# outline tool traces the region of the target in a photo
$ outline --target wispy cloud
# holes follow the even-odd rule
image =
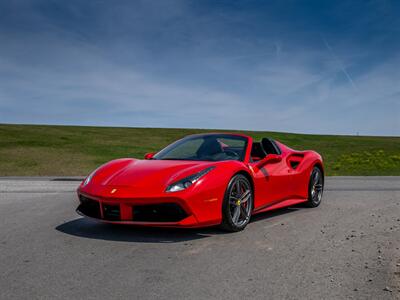
[[[348,81],[352,86],[352,87],[356,89],[356,86],[354,82],[343,63],[337,56],[332,48],[328,43],[324,37],[322,37],[322,39],[324,43],[325,46],[330,53],[334,59],[338,64],[340,69],[346,77]]]
[[[397,84],[400,79],[398,70],[400,41],[393,28],[397,18],[381,19],[379,26],[372,21],[375,16],[363,15],[359,21],[349,18],[342,19],[340,5],[309,8],[291,3],[241,3],[176,1],[161,3],[148,1],[120,2],[113,5],[88,1],[49,2],[45,1],[15,2],[11,5],[0,4],[0,61],[0,122],[45,123],[99,125],[224,128],[287,131],[312,133],[373,134],[400,135],[400,116]],[[385,47],[369,36],[365,36],[365,26],[387,38]],[[328,14],[334,22],[318,18],[322,14]],[[337,24],[348,27],[344,34]],[[353,7],[349,3],[346,12]]]

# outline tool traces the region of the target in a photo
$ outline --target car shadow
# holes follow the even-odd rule
[[[204,228],[200,229],[182,228],[167,228],[145,227],[130,225],[123,225],[102,223],[86,218],[83,217],[64,223],[56,227],[56,230],[70,235],[87,238],[102,240],[144,243],[172,243],[190,241],[205,238],[222,232],[215,228]]]
[[[300,205],[296,205],[296,206],[287,207],[274,210],[270,211],[268,211],[256,214],[251,217],[251,222],[249,223],[257,222],[261,221],[275,218],[286,214],[296,212],[306,208],[305,207]]]
[[[196,240],[211,237],[216,235],[231,234],[235,233],[225,232],[217,227],[197,228],[162,228],[144,227],[129,225],[123,225],[102,223],[88,218],[80,217],[57,226],[54,230],[67,234],[78,237],[102,240],[141,243],[175,243]],[[298,206],[288,208],[284,208],[272,211],[262,213],[252,216],[251,223],[272,219],[288,213],[295,212],[302,208]]]

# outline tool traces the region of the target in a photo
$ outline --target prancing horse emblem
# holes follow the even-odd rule
[[[113,194],[118,190],[114,188],[114,189],[111,190],[111,194]]]

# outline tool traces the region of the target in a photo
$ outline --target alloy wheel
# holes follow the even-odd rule
[[[310,185],[311,191],[310,191],[312,202],[313,200],[314,204],[318,204],[321,202],[323,190],[323,180],[321,172],[318,168],[314,168],[314,169],[311,176],[311,187]]]
[[[231,219],[235,226],[240,227],[244,225],[244,224],[248,222],[251,214],[251,208],[252,206],[250,202],[252,199],[252,191],[248,181],[241,178],[237,178],[233,185],[229,195],[229,206]]]

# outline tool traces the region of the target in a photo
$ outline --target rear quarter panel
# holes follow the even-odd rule
[[[294,195],[294,197],[304,198],[308,198],[308,192],[309,182],[310,176],[314,166],[319,165],[324,173],[322,157],[318,153],[314,151],[301,151],[303,157],[296,169],[291,171],[293,175],[292,180],[292,184]]]

